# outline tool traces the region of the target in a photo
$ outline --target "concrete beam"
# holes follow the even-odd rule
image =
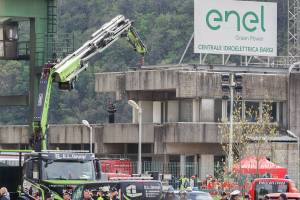
[[[216,143],[220,142],[218,131],[218,125],[215,123],[168,123],[161,125],[156,125],[152,123],[144,123],[143,126],[142,141],[145,143],[155,143],[159,144],[166,143]],[[93,125],[94,130],[93,139],[94,142],[99,142],[98,136],[103,144],[118,143],[138,143],[138,124],[100,124],[98,125]],[[81,124],[69,124],[67,125],[50,125],[49,130],[49,142],[55,144],[89,144],[89,130]],[[29,134],[28,130],[28,126],[0,126],[0,143],[14,144],[23,143],[28,143]],[[157,151],[161,151],[161,147],[157,145]]]
[[[138,124],[106,124],[103,129],[103,143],[138,143]],[[142,131],[142,142],[145,143],[154,143],[154,125],[152,124],[143,124]]]
[[[222,144],[216,143],[174,143],[166,143],[165,153],[168,154],[174,155],[175,154],[181,154],[183,153],[187,155],[205,154],[220,155],[218,156],[224,155],[224,152],[221,145]]]
[[[29,104],[29,99],[28,95],[11,95],[9,96],[0,96],[0,106],[28,106]]]
[[[133,97],[143,100],[146,98],[145,95],[150,95],[150,93],[144,95],[140,95],[144,92],[150,92],[172,91],[176,90],[176,98],[204,98],[208,99],[213,98],[221,98],[223,94],[221,90],[221,72],[201,71],[186,71],[178,69],[167,70],[163,70],[149,70],[131,71],[120,74],[121,73],[107,73],[95,74],[96,78],[96,83],[95,88],[96,92],[116,92],[117,96],[121,93],[126,93]],[[244,99],[266,100],[271,99],[275,101],[283,101],[287,100],[287,83],[288,79],[287,75],[275,73],[271,74],[257,73],[243,73],[243,85],[244,89],[242,95]],[[161,99],[154,99],[158,101]]]
[[[165,137],[164,141],[167,143],[218,143],[221,141],[218,129],[218,125],[215,123],[169,123],[165,125]]]
[[[0,126],[0,144],[28,144],[29,142],[29,137],[28,126],[22,125],[3,125],[5,126]]]

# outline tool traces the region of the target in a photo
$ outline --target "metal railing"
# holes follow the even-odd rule
[[[203,54],[201,55],[200,56],[200,64],[217,65],[239,66],[252,67],[260,67],[281,68],[287,68],[293,63],[300,61],[300,56],[277,56],[273,57],[261,56],[251,56],[229,55],[223,55],[207,54]]]
[[[19,41],[18,44],[18,57],[21,59],[29,59],[30,51],[30,42],[28,41]]]
[[[37,65],[43,65],[45,62],[50,61],[57,58],[63,58],[74,51],[75,47],[74,42],[74,34],[62,33],[60,34],[55,33],[51,34],[36,34],[36,42],[37,40],[36,47],[36,61]]]
[[[143,161],[142,164],[142,173],[148,172],[151,171],[157,171],[162,174],[170,174],[174,177],[180,177],[180,162],[168,162],[166,163],[158,161]],[[196,162],[186,162],[184,166],[185,166],[185,173],[187,177],[190,177],[196,174],[198,175],[199,171],[199,164]],[[133,162],[133,173],[137,173],[137,162]]]

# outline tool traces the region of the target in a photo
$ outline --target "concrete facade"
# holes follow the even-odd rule
[[[221,144],[221,134],[219,129],[220,121],[228,116],[228,102],[221,99],[223,94],[221,90],[221,71],[186,69],[158,69],[110,73],[103,73],[95,74],[95,91],[101,93],[107,92],[115,94],[116,100],[120,100],[125,98],[135,100],[143,110],[142,120],[143,124],[143,160],[162,162],[162,163],[175,162],[181,166],[177,175],[196,173],[201,177],[214,173],[214,167],[218,161],[225,159]],[[300,110],[297,106],[300,102],[300,74],[294,73],[290,76],[284,73],[254,73],[241,68],[235,70],[243,75],[243,88],[242,97],[243,109],[249,106],[256,106],[260,109],[265,101],[274,101],[274,121],[284,130],[289,129],[300,137]],[[136,160],[138,136],[138,113],[133,109],[132,123],[99,124],[93,125],[94,131],[94,150],[99,156],[127,154]],[[75,148],[87,148],[89,139],[89,130],[81,125],[50,125],[49,132],[50,146],[68,149]],[[272,160],[288,168],[294,175],[297,164],[294,158],[297,152],[297,143],[273,143],[269,150]],[[28,144],[28,132],[26,126],[0,126],[0,148],[11,148]],[[193,163],[193,170],[184,167],[186,163]]]
[[[104,73],[96,74],[96,79],[95,88],[96,92],[111,92],[115,94],[117,100],[123,98],[120,94],[126,94],[127,98],[138,102],[149,101],[153,101],[153,112],[144,112],[143,117],[149,118],[153,117],[152,123],[160,123],[164,134],[158,138],[162,141],[156,142],[153,154],[159,154],[178,155],[178,161],[182,167],[188,155],[193,155],[199,159],[195,160],[200,167],[199,174],[202,177],[208,174],[212,174],[215,163],[224,153],[221,148],[220,141],[221,136],[218,127],[218,123],[223,119],[227,117],[229,110],[226,101],[221,99],[223,94],[221,90],[221,71],[205,70],[198,71],[194,69],[183,70],[170,68],[160,69],[154,67],[150,70],[145,70],[116,73]],[[243,75],[243,90],[242,94],[243,102],[243,109],[255,105],[260,110],[265,101],[270,101],[275,102],[274,120],[283,130],[290,129],[297,135],[300,135],[298,125],[300,125],[300,111],[297,106],[300,96],[300,91],[297,86],[300,81],[300,75],[296,74],[292,74],[291,79],[287,73],[255,72],[255,68],[251,73],[241,68],[234,71]],[[292,174],[296,175],[296,172],[292,172],[297,166],[293,160],[291,155],[295,155],[296,143],[291,144],[287,143],[280,148],[271,148],[271,152],[270,157],[280,164],[289,168]],[[287,155],[285,160],[278,159],[279,155]],[[187,172],[181,167],[180,174]],[[118,86],[125,83],[122,88]],[[272,144],[272,146],[278,146],[278,144]]]

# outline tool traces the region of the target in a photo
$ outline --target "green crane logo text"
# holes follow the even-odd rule
[[[265,26],[265,13],[264,6],[261,6],[260,11],[258,14],[252,11],[249,11],[242,15],[237,11],[236,10],[232,10],[226,11],[223,13],[217,9],[213,9],[208,12],[206,16],[206,23],[208,27],[212,30],[218,30],[222,28],[222,24],[228,23],[229,21],[231,22],[235,22],[236,28],[237,31],[241,31],[241,25],[246,31],[251,32],[255,32],[260,27],[261,31],[264,32],[266,31]]]

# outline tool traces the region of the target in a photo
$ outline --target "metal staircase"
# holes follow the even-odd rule
[[[48,0],[47,5],[47,32],[46,39],[45,44],[46,42],[46,47],[45,60],[47,61],[52,60],[58,58],[62,58],[73,52],[75,48],[74,45],[74,36],[73,34],[61,33],[57,33],[58,15],[57,17],[58,9],[57,0]]]
[[[46,47],[46,61],[50,60],[48,59],[53,59],[56,57],[55,52],[55,36],[57,32],[57,0],[48,0],[47,3],[47,26]]]

